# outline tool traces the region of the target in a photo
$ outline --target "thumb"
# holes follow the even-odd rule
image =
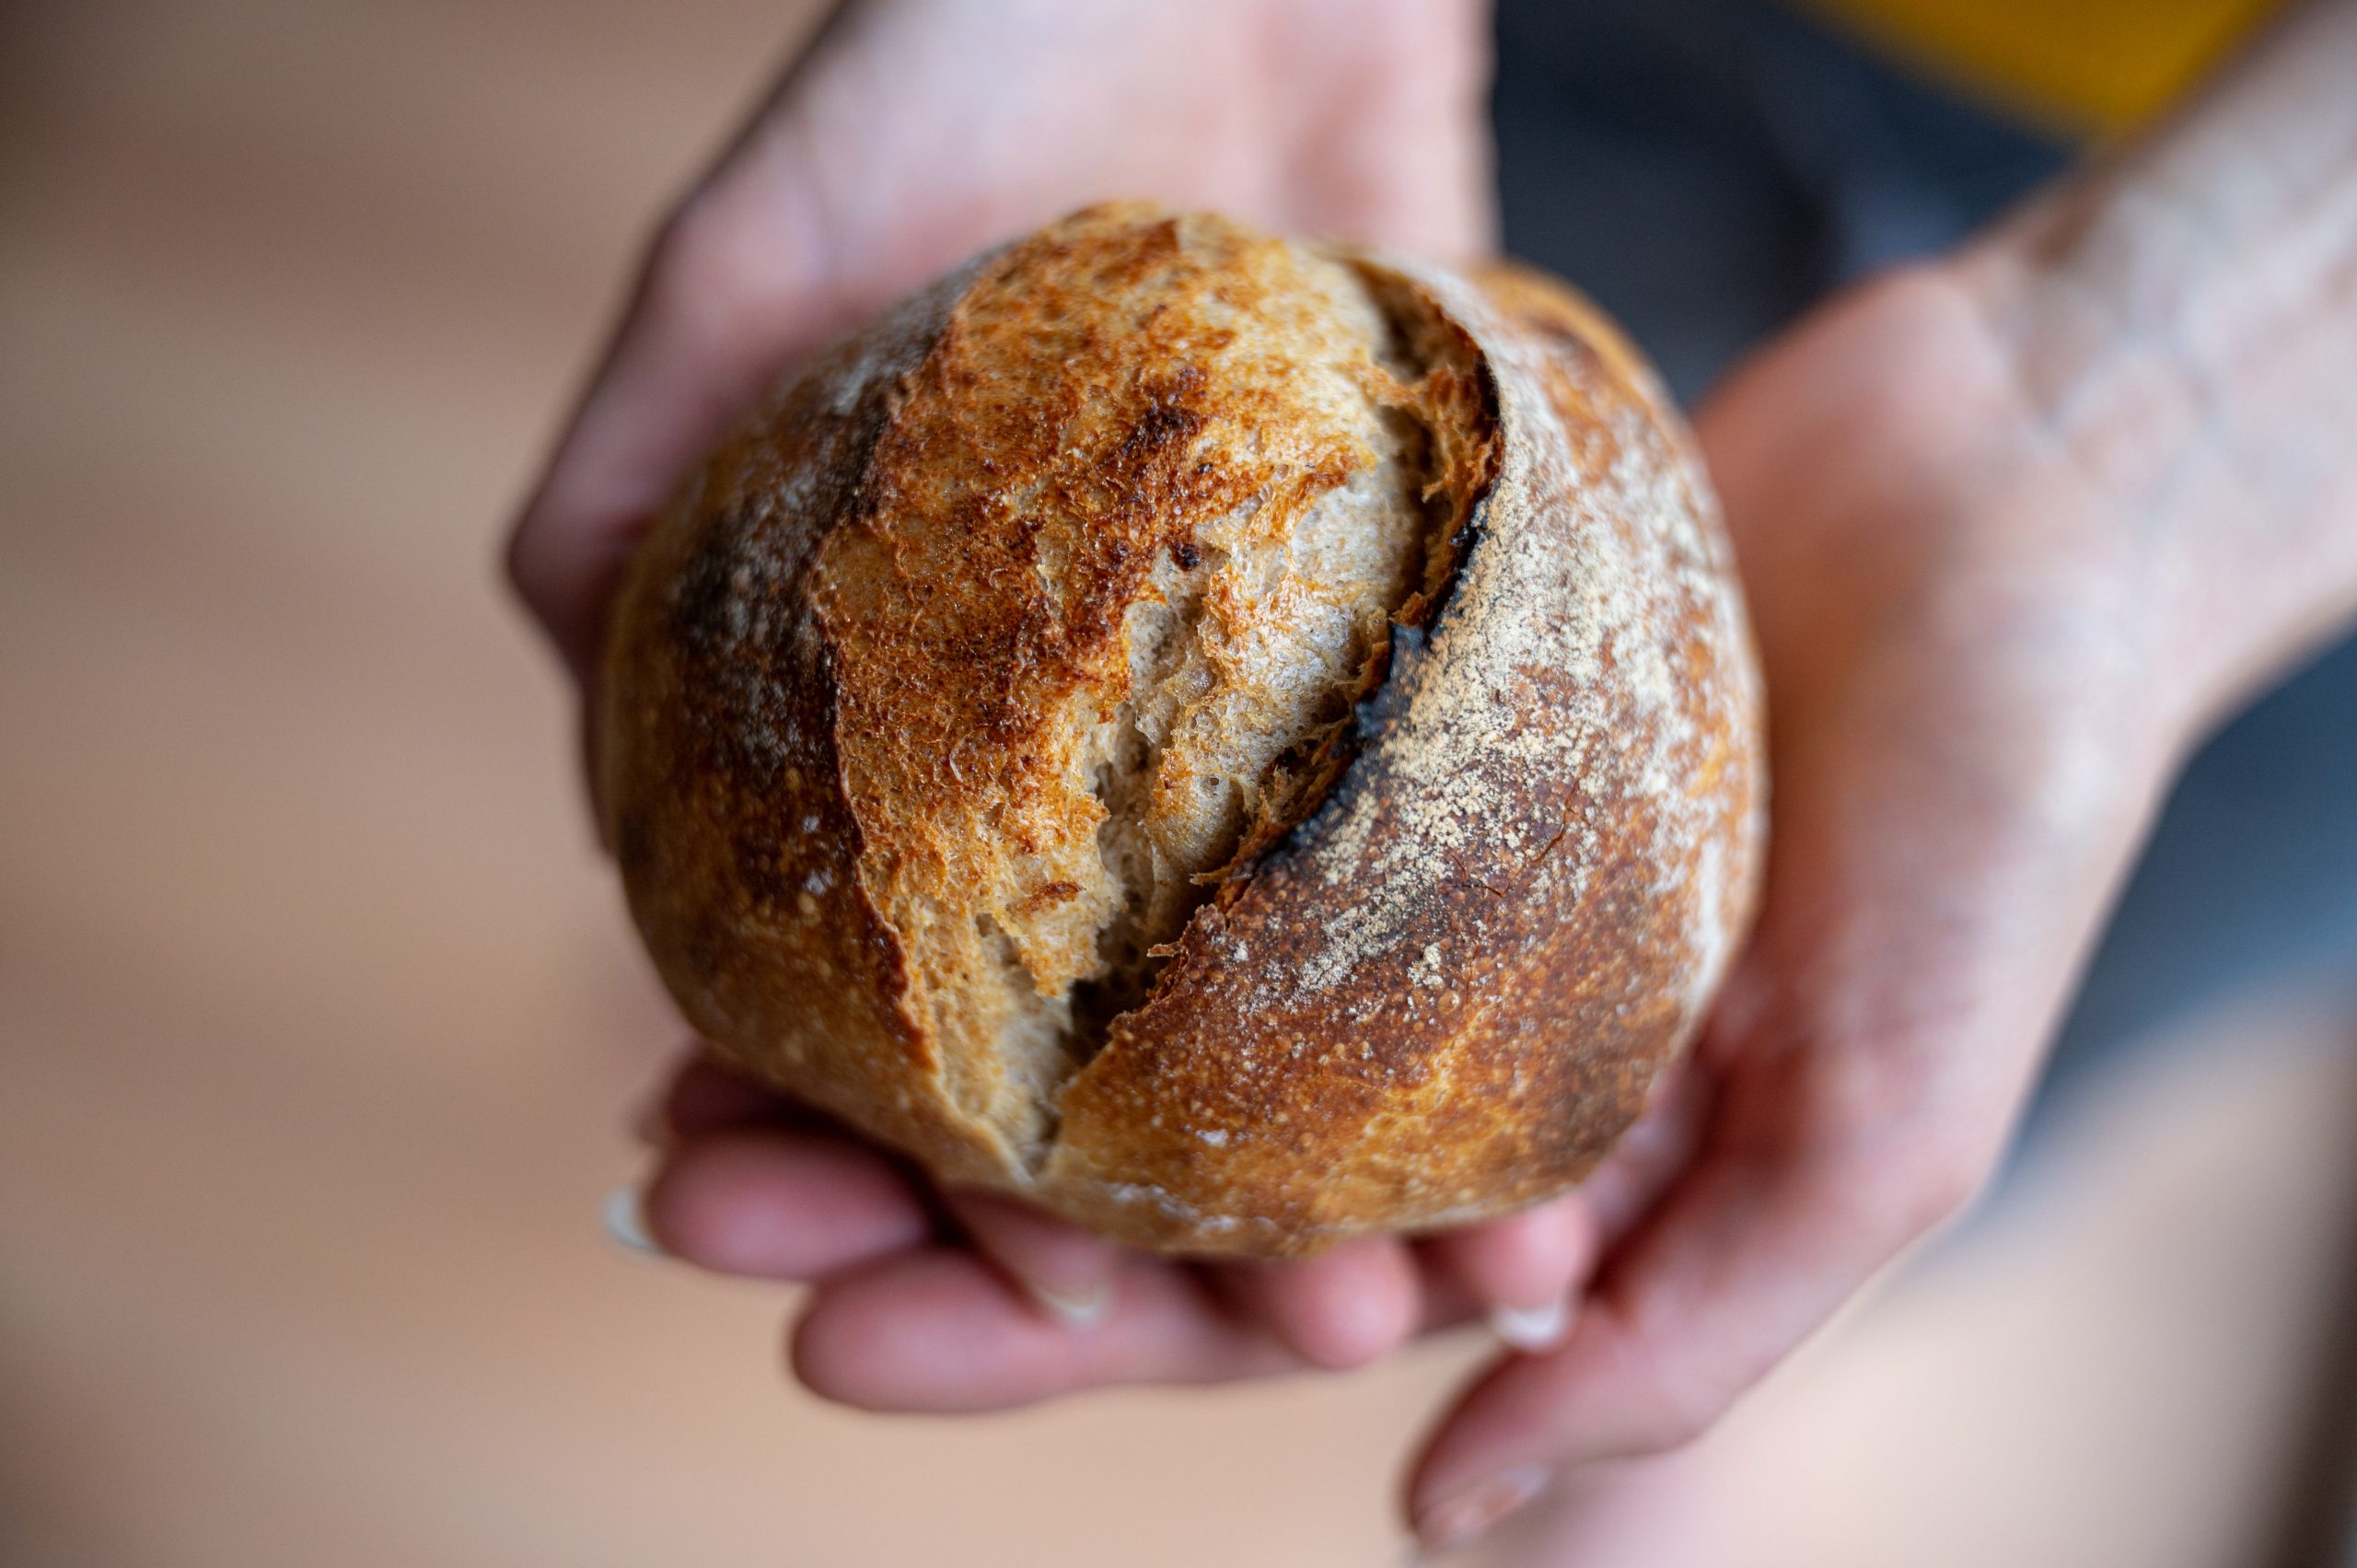
[[[643,261],[629,306],[509,540],[508,576],[577,678],[586,680],[594,663],[608,599],[642,529],[697,458],[721,437],[784,369],[846,325],[817,235],[818,218],[803,180],[775,157],[741,155],[667,221]]]

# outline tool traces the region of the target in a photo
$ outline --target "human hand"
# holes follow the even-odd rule
[[[1549,1523],[1576,1528],[1588,1493],[1642,1485],[1653,1456],[1696,1434],[1894,1253],[1968,1200],[1993,1167],[2078,967],[2176,762],[2209,726],[2357,614],[2357,0],[2298,6],[2172,121],[2047,191],[1956,256],[1836,299],[1737,372],[1698,419],[1760,633],[1771,714],[1775,800],[1762,921],[1695,1053],[1712,1105],[1696,1153],[1639,1228],[1608,1256],[1563,1347],[1495,1368],[1444,1423],[1416,1469],[1411,1506],[1428,1539],[1463,1538],[1549,1485],[1572,1497]]]
[[[2152,682],[2154,644],[2169,629],[2150,589],[2161,568],[2153,537],[2109,500],[2024,393],[1980,276],[1945,264],[1890,277],[1832,302],[1736,372],[1699,413],[1698,430],[1726,510],[1761,644],[1771,719],[1771,849],[1760,921],[1697,1046],[1691,1069],[1708,1108],[1693,1154],[1637,1227],[1602,1260],[1568,1341],[1549,1354],[1505,1358],[1472,1388],[1434,1434],[1411,1481],[1411,1513],[1429,1540],[1467,1539],[1546,1488],[1587,1495],[1638,1483],[1646,1461],[1693,1439],[1885,1264],[1968,1202],[1996,1165],[2074,977],[2198,714],[2195,692]]]

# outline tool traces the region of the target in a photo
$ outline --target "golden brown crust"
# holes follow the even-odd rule
[[[1089,972],[1105,881],[1095,836],[1107,809],[1075,769],[1076,712],[1112,709],[1129,691],[1121,626],[1155,564],[1241,507],[1318,505],[1374,459],[1311,366],[1349,359],[1325,263],[1221,222],[1114,208],[1080,215],[937,286],[781,394],[665,517],[633,568],[612,641],[601,783],[634,914],[690,1019],[737,1059],[957,1180],[1000,1186],[1136,1243],[1186,1252],[1298,1253],[1355,1231],[1427,1228],[1510,1208],[1567,1187],[1610,1144],[1689,1035],[1747,916],[1759,859],[1762,789],[1758,685],[1726,551],[1681,426],[1630,348],[1580,300],[1531,273],[1494,272],[1480,285],[1404,262],[1335,253],[1388,301],[1429,375],[1366,382],[1429,433],[1435,539],[1390,647],[1372,650],[1356,719],[1271,782],[1215,900],[1196,911],[1144,1005],[1114,1017],[1094,1059],[1064,1058],[1069,1005],[999,982],[1029,974],[1044,993]]]
[[[615,608],[599,727],[599,800],[635,919],[659,970],[691,1023],[720,1050],[899,1146],[925,1149],[947,1169],[987,1173],[995,1155],[931,1086],[942,1069],[934,1042],[907,1008],[904,948],[865,893],[858,870],[864,845],[842,784],[830,655],[809,597],[817,550],[854,502],[876,439],[964,280],[953,277],[828,356],[709,460],[642,545]]]

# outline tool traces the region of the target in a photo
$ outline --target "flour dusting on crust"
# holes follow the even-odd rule
[[[1272,241],[1224,220],[1114,206],[1082,214],[974,262],[825,355],[713,458],[642,548],[618,606],[600,734],[605,822],[650,952],[690,1018],[733,1058],[954,1180],[1004,1188],[1139,1245],[1181,1251],[1291,1253],[1355,1233],[1450,1225],[1561,1192],[1608,1148],[1689,1038],[1743,933],[1759,869],[1764,789],[1757,677],[1727,551],[1684,430],[1643,365],[1589,306],[1536,275],[1495,269],[1472,281],[1403,261]]]

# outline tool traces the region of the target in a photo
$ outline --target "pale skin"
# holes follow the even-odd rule
[[[2000,1156],[2082,960],[2176,766],[2210,726],[2357,611],[2357,0],[2320,0],[2289,17],[2197,102],[1960,250],[1836,296],[1750,359],[1696,413],[1759,633],[1772,712],[1773,850],[1759,926],[1691,1057],[1620,1151],[1575,1193],[1510,1218],[1434,1237],[1355,1241],[1306,1262],[1191,1266],[1127,1252],[1004,1200],[932,1192],[900,1161],[701,1061],[682,1070],[654,1121],[661,1156],[645,1213],[665,1249],[714,1270],[807,1283],[793,1365],[819,1395],[876,1409],[988,1411],[1109,1383],[1219,1380],[1370,1362],[1419,1334],[1486,1315],[1515,1341],[1444,1415],[1407,1480],[1408,1519],[1433,1544],[1464,1541],[1545,1490],[1588,1494],[1694,1438],[1890,1260],[1970,1200]],[[1271,227],[1470,259],[1492,242],[1481,101],[1485,14],[1467,0],[865,0],[845,7],[661,232],[620,330],[510,544],[515,584],[585,680],[616,570],[651,510],[756,395],[811,349],[979,247],[1109,195],[1221,209]]]

